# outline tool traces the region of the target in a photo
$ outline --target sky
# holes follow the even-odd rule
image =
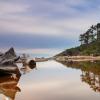
[[[4,48],[8,49],[8,48],[12,47],[16,48],[17,51],[22,53],[26,52],[30,52],[31,54],[38,55],[43,55],[41,54],[50,55],[54,55],[68,48],[74,47],[79,45],[81,44],[77,41],[79,40],[79,35],[83,33],[92,25],[94,25],[100,22],[100,0],[0,0],[0,49]]]

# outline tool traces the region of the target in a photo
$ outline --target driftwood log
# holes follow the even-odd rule
[[[16,63],[22,63],[24,68],[26,69],[28,65],[28,68],[32,69],[36,67],[36,62],[33,60],[31,60],[27,62],[28,58],[27,60],[27,57],[23,56],[24,57],[18,57],[15,52],[13,48],[10,48],[7,52],[3,53],[0,53],[0,76],[4,74],[11,74],[12,75],[13,74],[20,75],[20,72],[18,66],[17,67]]]

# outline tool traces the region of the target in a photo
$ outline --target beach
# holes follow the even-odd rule
[[[53,58],[58,61],[91,61],[100,60],[100,56],[95,56],[97,57],[91,56],[61,56]]]

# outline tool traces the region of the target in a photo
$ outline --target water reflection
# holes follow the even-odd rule
[[[100,92],[100,62],[98,61],[96,61],[92,62],[94,61],[90,62],[76,62],[70,61],[72,62],[59,62],[62,64],[66,66],[67,67],[76,69],[80,69],[82,73],[80,76],[81,76],[81,81],[86,83],[91,87],[89,88],[93,88],[91,89],[96,92]]]
[[[19,87],[17,85],[19,81],[20,77],[20,75],[17,75],[16,78],[14,78],[10,75],[3,75],[5,76],[0,76],[0,94],[3,94],[5,96],[1,99],[4,100],[14,100],[15,98],[16,93],[21,91]]]
[[[11,65],[3,66],[0,66],[0,94],[3,94],[4,96],[4,98],[2,99],[7,100],[15,100],[15,97],[16,93],[21,91],[21,90],[17,85],[21,76],[20,70],[19,69],[17,65],[15,64]],[[21,71],[25,74],[29,72],[33,69],[36,68],[36,63],[35,65],[33,61],[28,62],[30,63],[23,62],[21,67]]]
[[[1,100],[42,100],[83,100],[83,98],[86,100],[99,100],[100,96],[98,93],[95,93],[89,89],[92,88],[94,91],[99,92],[100,90],[100,70],[99,68],[100,62],[63,62],[58,63],[54,61],[47,61],[49,62],[45,62],[37,63],[37,65],[39,70],[34,70],[34,72],[33,73],[32,69],[36,69],[36,66],[30,66],[26,63],[27,64],[20,64],[22,65],[18,68],[22,67],[24,67],[20,69],[23,70],[23,74],[25,70],[25,75],[21,75],[21,78],[20,76],[16,74],[17,75],[16,78],[12,75],[8,75],[2,76],[0,78],[0,94],[3,94],[5,97],[5,99],[0,99]],[[84,82],[90,85],[90,87],[88,85],[84,84]],[[61,64],[65,65],[67,67],[61,66],[63,65]],[[72,70],[74,69],[78,69],[80,70]],[[27,74],[26,74],[27,72],[31,72]],[[81,76],[81,81],[80,78],[80,74]],[[22,91],[19,93],[17,92]],[[30,71],[27,70],[31,69],[30,70]],[[71,69],[72,67],[73,69]]]

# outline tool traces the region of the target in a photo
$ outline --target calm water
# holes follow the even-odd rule
[[[24,70],[24,73],[22,69],[21,71],[22,75],[15,80],[8,77],[0,78],[0,100],[100,100],[100,68],[99,63],[89,63],[91,62],[84,64],[86,63],[69,63],[63,62],[59,63],[55,61],[48,61],[46,62],[41,62],[37,63],[37,68],[36,68],[32,70]],[[20,66],[22,65],[17,65]],[[13,99],[8,99],[11,98]],[[90,67],[87,67],[88,66]],[[9,82],[11,83],[8,83]]]

